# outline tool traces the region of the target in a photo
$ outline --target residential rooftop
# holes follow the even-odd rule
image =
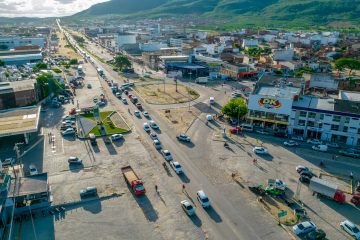
[[[295,96],[300,94],[301,89],[299,88],[285,86],[283,87],[262,86],[261,86],[260,87],[257,91],[257,94],[261,95],[274,97],[285,98],[293,99],[294,97]]]

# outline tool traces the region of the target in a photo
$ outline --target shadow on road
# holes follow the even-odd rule
[[[69,170],[72,172],[76,173],[82,170],[84,167],[83,163],[79,164],[69,164]]]
[[[130,190],[134,198],[143,212],[146,218],[151,222],[156,222],[158,218],[158,215],[152,204],[148,198],[145,194],[141,196],[136,196],[130,188],[129,186],[129,192]]]
[[[210,207],[206,209],[205,210],[212,219],[217,223],[222,222],[222,218],[221,217],[213,207]]]
[[[99,196],[98,196],[93,200],[95,201],[88,202],[83,205],[83,209],[90,212],[94,214],[96,214],[100,212],[101,212],[102,208],[101,203]]]
[[[107,144],[105,141],[105,145],[110,155],[117,155],[117,152],[112,143],[113,142],[108,142]]]
[[[183,183],[189,183],[190,181],[190,180],[184,172],[183,174],[179,175],[179,177]]]
[[[121,147],[124,143],[126,141],[122,140],[119,140],[111,142],[117,147]]]
[[[194,224],[195,225],[198,227],[201,227],[202,226],[202,222],[199,217],[195,214],[196,215],[190,216],[189,216],[191,220]]]
[[[349,203],[341,204],[338,203],[332,200],[328,199],[324,197],[319,197],[320,201],[327,205],[328,206],[334,209],[337,213],[341,214],[344,218],[349,220],[355,224],[358,225],[360,224],[360,209],[357,207]]]

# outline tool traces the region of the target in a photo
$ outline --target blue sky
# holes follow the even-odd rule
[[[87,8],[96,3],[108,1],[109,0],[0,0],[0,17],[24,17],[22,16],[30,17],[46,17],[65,16],[74,14]]]

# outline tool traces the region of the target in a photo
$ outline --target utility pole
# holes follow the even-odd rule
[[[176,87],[176,92],[178,92],[178,88],[177,79],[176,76],[174,79]]]

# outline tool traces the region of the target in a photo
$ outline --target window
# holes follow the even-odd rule
[[[308,121],[307,124],[309,127],[314,127],[314,122],[312,121]]]
[[[339,125],[331,125],[331,130],[336,131],[340,130],[339,129]]]
[[[298,120],[298,125],[300,126],[304,126],[305,124],[305,120]]]
[[[340,122],[341,118],[341,116],[334,115],[332,120],[335,122]]]
[[[320,120],[323,120],[324,118],[324,114],[320,114]]]
[[[350,118],[348,117],[345,118],[345,123],[349,123],[350,122]]]
[[[343,127],[343,132],[348,132],[348,127],[346,126]]]
[[[307,116],[307,112],[304,111],[300,111],[300,117],[306,117]]]
[[[311,118],[315,118],[316,117],[316,113],[312,112],[309,112],[309,113],[308,117]]]

